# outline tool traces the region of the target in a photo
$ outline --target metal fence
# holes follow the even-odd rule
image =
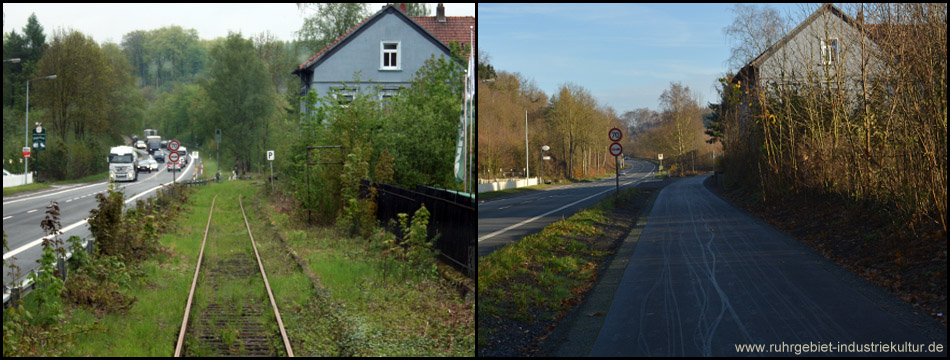
[[[418,185],[415,191],[391,185],[360,180],[361,198],[368,196],[370,186],[377,188],[377,218],[389,231],[399,235],[398,229],[389,228],[389,219],[397,219],[397,213],[412,214],[424,204],[430,213],[428,228],[428,238],[439,236],[433,247],[440,251],[440,256],[449,264],[474,279],[476,263],[476,232],[477,216],[474,198],[469,194],[461,194],[457,192]]]

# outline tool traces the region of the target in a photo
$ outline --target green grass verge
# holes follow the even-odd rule
[[[319,279],[320,297],[290,299],[286,305],[291,314],[284,319],[289,331],[300,343],[295,348],[295,356],[475,356],[474,301],[460,298],[451,284],[437,277],[418,274],[404,263],[384,253],[375,237],[369,240],[342,236],[333,228],[302,226],[291,222],[287,215],[278,213],[272,209],[265,209],[254,216],[264,215],[292,250],[306,261],[308,267]],[[278,283],[274,288],[275,296],[284,291]]]
[[[341,236],[332,228],[300,226],[288,216],[277,214],[271,202],[273,197],[252,181],[231,181],[198,186],[169,229],[159,240],[167,252],[143,262],[141,272],[145,275],[120,291],[137,299],[131,309],[118,313],[97,313],[79,306],[66,303],[62,334],[68,339],[49,352],[72,356],[172,356],[176,342],[212,198],[220,193],[215,212],[208,246],[224,247],[224,251],[206,252],[206,263],[231,256],[251,256],[250,247],[237,244],[248,241],[237,203],[225,204],[243,194],[248,217],[283,321],[296,356],[475,356],[475,299],[461,299],[452,285],[435,276],[419,275],[404,262],[395,260],[372,241]],[[220,284],[217,292],[199,291],[194,302],[199,309],[213,296],[222,301],[249,299],[266,300],[261,284],[247,284],[236,281]],[[308,268],[320,278],[315,288],[286,251],[281,237],[296,254],[307,260]],[[278,332],[269,304],[261,322]],[[234,329],[222,328],[221,338],[234,338]],[[27,294],[25,306],[36,308]],[[277,340],[272,346],[282,349],[284,345]]]
[[[622,191],[619,199],[613,195],[592,207],[581,211],[570,217],[551,224],[538,233],[530,235],[479,259],[478,268],[479,329],[480,341],[488,334],[498,330],[489,327],[484,321],[490,317],[505,318],[527,322],[538,320],[552,320],[569,310],[577,303],[579,296],[592,287],[598,272],[598,265],[610,252],[596,249],[589,240],[604,236],[603,227],[610,223],[605,215],[614,209],[618,202],[631,202],[638,190],[634,188]]]

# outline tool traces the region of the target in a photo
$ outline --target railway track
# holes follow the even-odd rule
[[[249,252],[243,252],[232,244],[225,249],[219,249],[225,256],[205,256],[205,248],[215,209],[216,195],[212,202],[195,272],[185,309],[181,328],[173,356],[276,356],[281,355],[294,356],[251,231],[241,198],[238,199],[246,230],[256,262],[251,259]],[[258,273],[262,280],[273,315],[269,311],[257,278]],[[192,309],[197,296],[203,304],[197,309]],[[217,236],[234,238],[233,234],[215,232]],[[202,291],[196,295],[200,279]],[[273,321],[280,332],[274,330]]]

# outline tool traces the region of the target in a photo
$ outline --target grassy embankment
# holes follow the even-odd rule
[[[212,221],[212,231],[226,231],[237,239],[244,227],[237,203],[237,195],[244,196],[245,208],[286,328],[297,356],[339,356],[354,355],[411,356],[474,356],[474,301],[459,298],[450,284],[431,276],[420,276],[398,261],[391,259],[365,240],[342,237],[334,229],[298,225],[286,215],[276,214],[269,195],[249,181],[225,182],[198,187],[172,228],[158,240],[168,251],[143,263],[141,278],[123,292],[136,298],[134,305],[123,313],[98,314],[85,308],[67,304],[64,331],[71,339],[64,350],[66,356],[171,356],[180,329],[183,312],[212,198],[219,193],[216,207],[224,206]],[[285,245],[305,261],[306,270],[302,271],[286,251]],[[36,304],[27,295],[26,306],[35,309]],[[233,210],[238,208],[236,216],[220,216]],[[305,275],[306,271],[316,275],[312,278]],[[216,243],[209,239],[209,247]]]
[[[479,345],[485,345],[485,340],[493,333],[503,329],[495,328],[496,319],[508,319],[523,322],[545,321],[558,319],[577,304],[584,293],[593,286],[600,270],[599,266],[612,252],[618,238],[623,239],[637,215],[616,216],[615,211],[628,212],[638,207],[638,202],[633,200],[641,189],[634,188],[622,191],[619,198],[613,195],[596,205],[545,227],[541,232],[526,237],[479,259],[478,291],[479,305]]]

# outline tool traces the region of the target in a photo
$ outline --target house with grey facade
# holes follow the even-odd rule
[[[789,33],[739,70],[732,82],[739,85],[751,94],[762,95],[782,89],[796,90],[804,84],[819,85],[823,88],[839,88],[851,96],[858,96],[865,82],[883,69],[883,62],[874,56],[880,52],[868,32],[861,16],[856,19],[849,16],[833,5],[827,3],[822,5]]]
[[[438,4],[436,16],[411,17],[406,14],[404,6],[388,5],[353,28],[299,66],[293,73],[301,78],[301,97],[314,90],[318,96],[324,96],[334,89],[343,91],[343,103],[352,99],[356,92],[367,91],[370,86],[378,86],[380,100],[395,95],[400,87],[408,87],[412,76],[432,55],[452,58],[448,42],[457,41],[462,44],[467,53],[471,39],[470,34],[476,24],[473,16],[460,17],[444,16],[444,6]],[[354,82],[355,72],[359,72],[360,84]],[[305,105],[301,103],[302,112]]]

